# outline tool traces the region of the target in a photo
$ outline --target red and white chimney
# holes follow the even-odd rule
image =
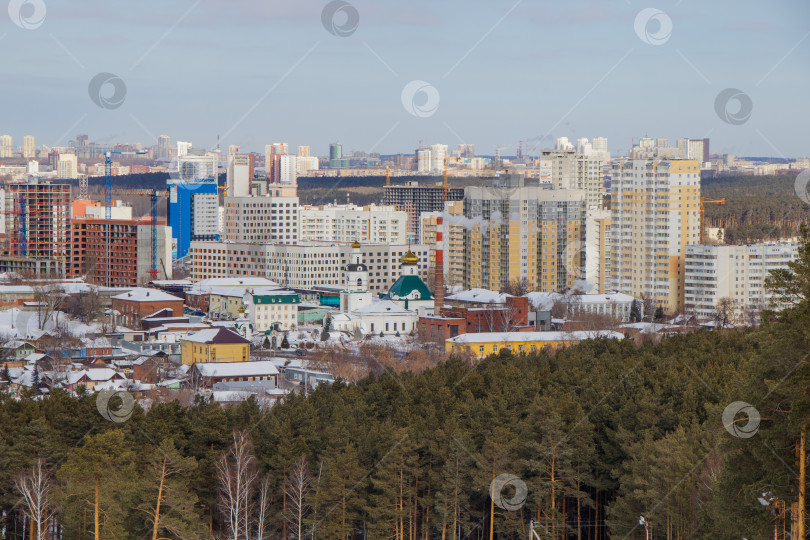
[[[435,257],[434,280],[434,314],[438,316],[443,305],[444,296],[443,273],[443,234],[442,230],[443,222],[443,217],[437,217],[436,226],[436,240]]]

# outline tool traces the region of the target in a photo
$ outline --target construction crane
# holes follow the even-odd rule
[[[705,213],[704,206],[706,204],[716,204],[720,206],[724,205],[726,202],[725,198],[719,199],[707,199],[701,195],[700,200],[700,228],[699,235],[700,243],[703,244],[705,239],[704,214]]]
[[[164,197],[169,195],[169,191],[159,191],[155,189],[124,189],[120,190],[108,191],[108,193],[119,195],[138,196],[149,196],[151,205],[150,213],[151,223],[151,265],[148,271],[152,280],[156,280],[158,276],[157,259],[157,203],[158,197]],[[107,210],[109,216],[110,207],[108,205]],[[109,267],[109,257],[108,259],[108,269]]]

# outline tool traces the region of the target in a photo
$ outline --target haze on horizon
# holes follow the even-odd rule
[[[222,145],[239,144],[243,151],[263,151],[264,144],[277,141],[310,145],[314,154],[326,155],[329,142],[342,141],[345,151],[410,152],[419,143],[475,143],[478,154],[494,153],[495,145],[515,145],[523,138],[544,146],[552,146],[556,137],[608,137],[610,149],[626,151],[640,136],[712,138],[712,152],[752,156],[796,157],[810,154],[806,134],[810,111],[805,98],[810,78],[810,33],[806,25],[810,4],[797,0],[774,3],[618,0],[569,3],[525,0],[387,3],[351,0],[360,22],[346,37],[330,34],[321,19],[327,0],[274,1],[145,0],[125,10],[103,1],[12,0],[0,18],[0,65],[5,105],[0,132],[11,134],[17,147],[26,133],[36,135],[38,145],[64,145],[78,133],[87,133],[92,141],[154,144],[159,133],[212,149],[219,134]],[[118,108],[99,108],[88,96],[88,83],[100,72],[116,74],[126,85],[125,99]],[[724,122],[715,111],[716,96],[726,88],[737,88],[749,96],[753,107],[750,118],[740,125]],[[655,7],[671,20],[671,30],[659,44],[644,41],[633,26],[640,11]],[[425,81],[435,89],[437,104],[424,114],[408,112],[401,95],[410,81]],[[47,6],[43,17],[23,27],[36,13],[38,1]],[[335,24],[346,24],[339,11]],[[648,31],[660,31],[654,20]]]

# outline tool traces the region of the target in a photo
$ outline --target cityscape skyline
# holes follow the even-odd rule
[[[68,8],[65,2],[34,0],[9,4],[9,18],[0,22],[0,45],[20,52],[0,60],[6,74],[6,99],[19,105],[8,110],[2,130],[19,142],[25,134],[36,134],[39,145],[63,146],[77,133],[94,133],[98,143],[127,141],[153,145],[161,132],[208,149],[238,143],[244,151],[261,151],[267,142],[279,140],[308,145],[320,156],[332,141],[344,141],[347,149],[388,154],[426,142],[475,143],[480,155],[493,155],[497,145],[512,146],[503,152],[512,155],[520,139],[551,147],[556,137],[608,137],[613,152],[625,150],[641,135],[714,139],[716,153],[778,157],[807,155],[800,133],[808,118],[802,99],[810,50],[801,15],[809,7],[797,1],[767,7],[744,1],[746,9],[667,2],[562,5],[518,3],[475,4],[461,14],[455,7],[418,3],[407,9],[354,2],[333,12],[331,34],[324,18],[333,3],[309,1],[275,7],[242,0],[224,7],[193,3],[166,7],[149,1],[125,17],[112,17],[109,7],[95,1]],[[733,115],[743,101],[727,104],[725,119],[716,105],[725,90],[738,89],[752,110],[738,121]],[[649,126],[666,126],[665,133],[654,133]],[[44,114],[29,114],[37,106]]]

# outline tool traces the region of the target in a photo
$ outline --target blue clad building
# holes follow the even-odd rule
[[[168,219],[172,232],[172,254],[173,260],[187,256],[191,241],[213,241],[219,239],[219,212],[217,183],[209,181],[195,183],[179,182],[169,183]]]

